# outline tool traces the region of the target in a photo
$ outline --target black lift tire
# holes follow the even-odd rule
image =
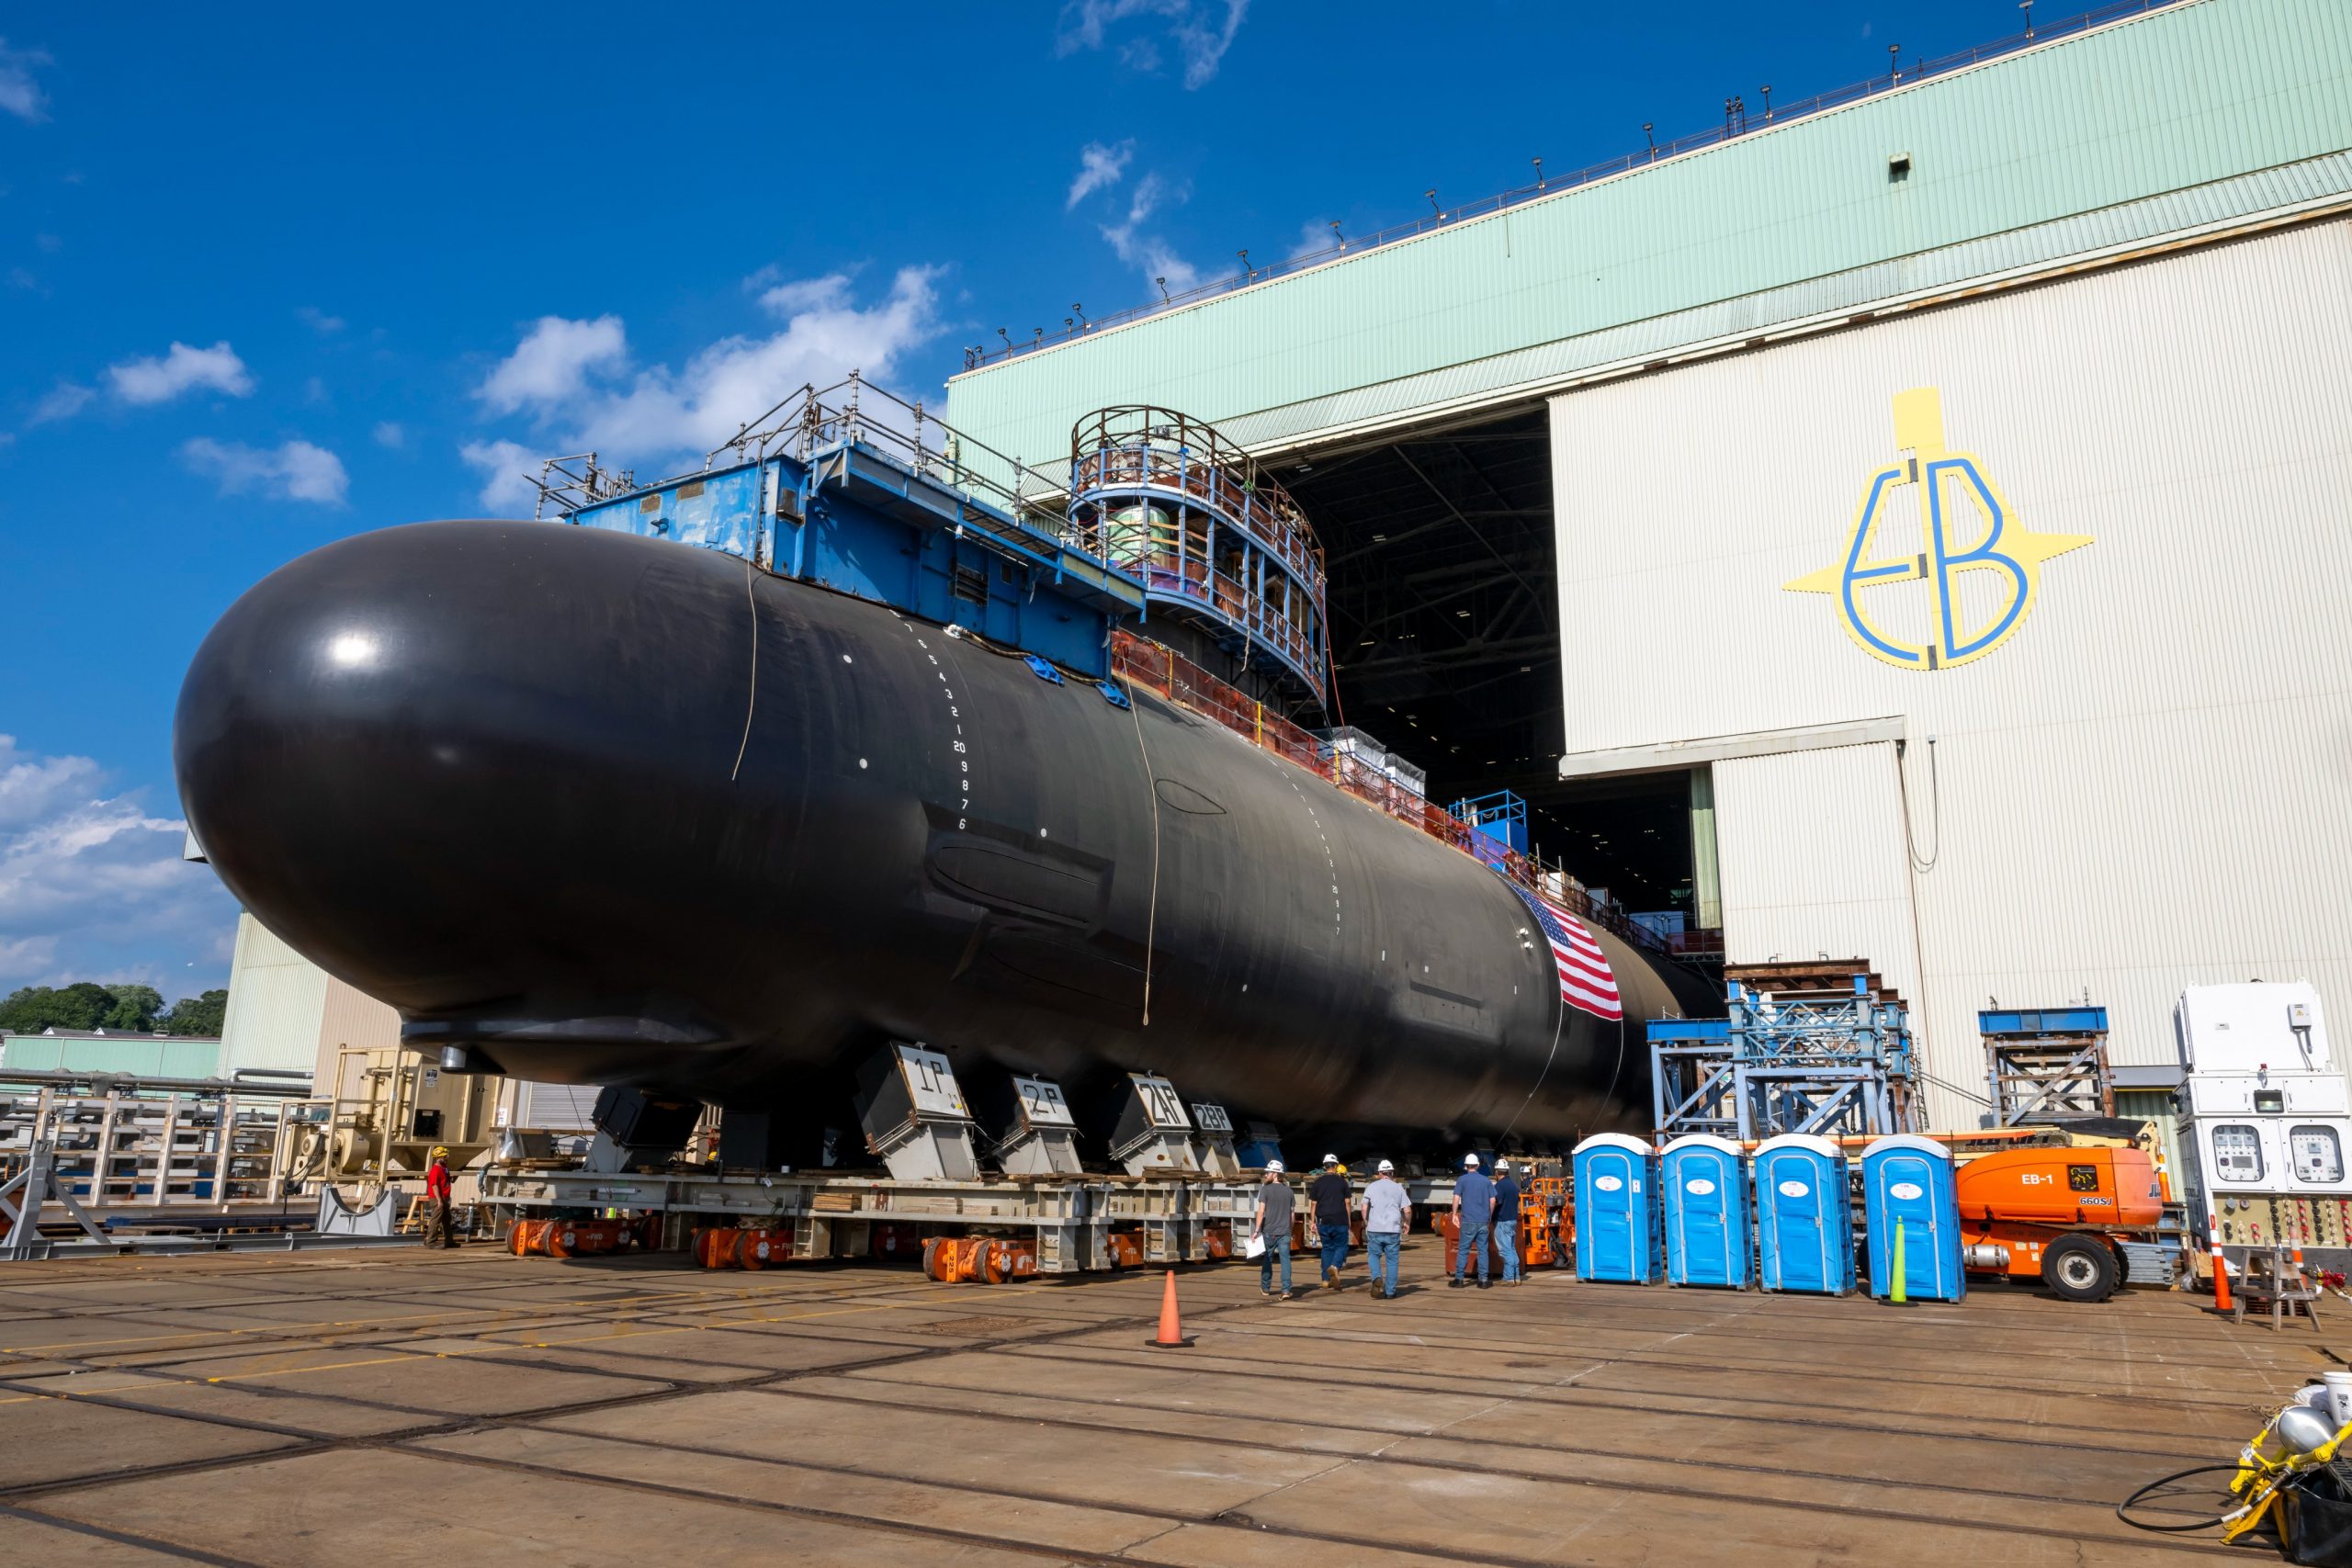
[[[2060,1298],[2078,1302],[2100,1302],[2111,1295],[2120,1284],[2120,1271],[2114,1250],[2099,1237],[2076,1233],[2059,1236],[2044,1249],[2041,1271],[2042,1281]]]

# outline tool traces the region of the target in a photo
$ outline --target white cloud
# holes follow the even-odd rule
[[[779,276],[774,268],[766,268],[751,282],[761,288],[760,304],[773,315],[787,320],[799,313],[842,309],[849,299],[851,280],[847,274],[836,273],[811,279],[774,281]]]
[[[1134,186],[1124,222],[1101,226],[1101,233],[1121,259],[1171,293],[1181,293],[1200,282],[1200,271],[1180,255],[1164,237],[1142,227],[1164,203],[1181,204],[1189,198],[1189,186],[1170,185],[1155,173],[1148,173]]]
[[[107,796],[104,772],[89,757],[40,755],[22,750],[12,737],[0,734],[0,993],[25,984],[52,984],[141,971],[175,974],[192,991],[222,981],[237,908],[207,867],[181,860],[186,822],[148,814],[135,795]]]
[[[47,96],[34,76],[35,68],[52,63],[52,57],[40,49],[11,50],[4,38],[0,38],[0,109],[33,124],[46,119]]]
[[[1333,248],[1340,243],[1329,223],[1309,220],[1303,223],[1299,235],[1286,259],[1295,261]]]
[[[297,308],[295,313],[301,321],[322,336],[332,335],[342,332],[347,324],[343,318],[330,314],[314,306],[305,305]]]
[[[406,440],[406,434],[403,426],[396,422],[386,421],[376,423],[371,430],[371,437],[377,445],[393,450],[403,449]]]
[[[608,314],[591,321],[574,321],[554,316],[542,317],[515,349],[476,390],[476,395],[496,413],[511,413],[526,408],[543,412],[575,400],[585,389],[592,371],[620,367],[626,361],[626,342],[621,318]]]
[[[216,478],[223,495],[256,491],[270,497],[340,506],[345,502],[349,479],[335,453],[298,438],[270,449],[200,438],[187,442],[179,450],[190,469]]]
[[[1114,186],[1122,179],[1134,153],[1136,144],[1133,139],[1125,139],[1112,146],[1091,141],[1081,149],[1080,170],[1069,189],[1065,210],[1071,209],[1094,191]]]
[[[536,507],[538,492],[532,477],[539,470],[543,457],[511,440],[466,443],[460,449],[461,459],[482,473],[485,479],[479,497],[481,505],[489,513],[519,515]]]
[[[939,333],[934,267],[900,268],[885,296],[861,305],[847,274],[781,282],[765,274],[752,279],[764,309],[783,321],[767,335],[733,335],[707,344],[677,367],[627,367],[623,322],[611,315],[590,321],[545,317],[476,393],[493,411],[528,412],[537,426],[553,433],[557,450],[596,450],[616,467],[700,454],[734,436],[740,428],[807,383],[823,389],[856,368],[885,385],[908,353]],[[495,481],[501,442],[473,443],[460,454],[494,477],[482,494],[486,505],[518,498]]]
[[[1250,0],[1071,0],[1063,6],[1057,43],[1057,55],[1103,48],[1114,27],[1138,17],[1159,21],[1183,63],[1183,85],[1189,90],[1199,88],[1214,78],[1244,18]],[[1132,68],[1148,73],[1156,71],[1161,59],[1158,44],[1148,33],[1121,42],[1118,57]]]
[[[70,418],[81,412],[96,395],[91,388],[69,381],[60,381],[36,403],[28,423],[36,424]]]
[[[133,359],[109,367],[107,373],[111,381],[114,398],[127,404],[141,405],[162,403],[198,388],[209,388],[237,398],[251,394],[254,383],[243,362],[225,340],[202,350],[174,341],[165,356]]]

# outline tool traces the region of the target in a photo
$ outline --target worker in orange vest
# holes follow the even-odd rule
[[[452,1201],[452,1177],[447,1162],[450,1152],[445,1145],[432,1148],[425,1181],[428,1203],[425,1223],[425,1246],[455,1248],[458,1245],[455,1232]]]

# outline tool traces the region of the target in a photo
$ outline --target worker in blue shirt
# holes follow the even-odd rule
[[[1516,1247],[1516,1231],[1521,1204],[1521,1190],[1508,1159],[1497,1162],[1493,1193],[1492,1222],[1494,1242],[1501,1259],[1504,1283],[1515,1285],[1521,1281],[1521,1259]]]
[[[1474,1154],[1464,1156],[1463,1172],[1454,1185],[1453,1210],[1459,1230],[1457,1262],[1449,1288],[1461,1288],[1465,1284],[1470,1258],[1476,1253],[1478,1288],[1489,1287],[1488,1239],[1495,1209],[1493,1182],[1481,1171],[1479,1157]]]

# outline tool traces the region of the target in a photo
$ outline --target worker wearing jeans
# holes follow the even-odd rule
[[[1363,1195],[1364,1235],[1374,1299],[1393,1299],[1396,1293],[1401,1236],[1409,1224],[1411,1204],[1408,1193],[1394,1179],[1394,1164],[1385,1158],[1378,1163],[1377,1177]]]
[[[1327,1289],[1337,1289],[1350,1243],[1349,1213],[1351,1185],[1335,1154],[1326,1154],[1320,1174],[1308,1185],[1307,1195],[1313,1205],[1322,1280]]]
[[[1493,1182],[1480,1171],[1478,1156],[1465,1156],[1462,1175],[1456,1179],[1453,1207],[1460,1232],[1456,1264],[1450,1288],[1460,1288],[1465,1285],[1471,1258],[1475,1254],[1479,1289],[1489,1286],[1489,1227],[1494,1214]]]
[[[1516,1285],[1521,1279],[1521,1259],[1516,1248],[1516,1227],[1521,1203],[1521,1188],[1511,1172],[1510,1161],[1503,1160],[1497,1163],[1493,1198],[1493,1232],[1494,1243],[1501,1257],[1504,1284]]]
[[[1289,1300],[1292,1293],[1291,1251],[1294,1195],[1285,1179],[1282,1161],[1270,1160],[1264,1169],[1264,1179],[1254,1213],[1252,1234],[1263,1239],[1266,1247],[1261,1255],[1261,1293],[1274,1297],[1273,1276],[1276,1260],[1279,1256],[1282,1283],[1278,1300]]]

